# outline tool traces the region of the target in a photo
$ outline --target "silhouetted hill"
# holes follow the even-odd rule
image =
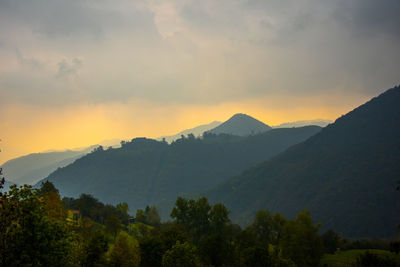
[[[132,142],[122,143],[122,148],[103,150],[99,149],[77,160],[72,164],[57,170],[47,178],[59,189],[61,194],[75,197],[82,193],[92,194],[103,202],[110,203],[127,202],[133,210],[152,204],[157,204],[165,219],[168,216],[172,205],[179,194],[190,193],[202,190],[226,180],[258,162],[262,161],[271,157],[293,145],[302,141],[319,131],[320,127],[313,126],[300,128],[271,130],[262,134],[246,137],[207,134],[201,139],[192,137],[177,140],[171,144],[154,140],[142,138],[133,139]]]
[[[276,126],[272,126],[272,128],[284,128],[301,127],[314,125],[322,127],[326,127],[329,124],[333,122],[329,120],[320,119],[316,119],[314,120],[307,120],[291,122],[282,123],[282,124]]]
[[[76,151],[66,150],[68,151],[57,152],[53,152],[35,153],[13,159],[6,162],[1,166],[5,175],[9,181],[15,182],[19,184],[33,184],[42,179],[48,176],[51,172],[55,171],[59,167],[63,167],[71,163],[76,159],[91,151],[88,150],[80,151]]]
[[[324,229],[332,228],[347,237],[393,237],[397,232],[397,226],[400,222],[400,192],[396,191],[397,182],[400,178],[400,87],[394,87],[338,119],[307,140],[291,148],[270,160],[246,171],[209,192],[209,197],[215,201],[221,201],[231,209],[235,220],[244,223],[259,209],[267,209],[274,212],[282,212],[285,216],[294,217],[300,210],[309,209],[314,220],[324,222]]]
[[[207,133],[218,134],[229,134],[241,136],[245,136],[252,135],[268,131],[272,129],[271,127],[245,114],[238,113],[233,116],[228,120],[213,129],[207,131]]]
[[[160,141],[161,141],[164,137],[166,142],[170,143],[176,140],[181,138],[182,135],[186,136],[185,137],[190,134],[192,134],[196,137],[198,137],[202,136],[204,132],[214,128],[220,125],[222,123],[218,121],[214,121],[212,122],[204,125],[200,125],[196,127],[182,131],[175,135],[167,136],[163,136],[156,139]]]
[[[87,154],[100,145],[92,146],[75,150],[55,151],[51,151],[38,153],[34,153],[9,160],[2,165],[3,171],[8,181],[14,182],[21,185],[26,184],[30,184],[32,185],[36,183],[40,180],[47,177],[51,173],[57,169],[66,166],[82,156]],[[106,146],[112,146],[117,147],[120,142],[119,138],[110,140],[104,140],[99,144]]]

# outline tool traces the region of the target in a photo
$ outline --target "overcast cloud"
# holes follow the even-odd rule
[[[400,57],[400,1],[394,0],[342,0],[330,1],[308,0],[268,1],[259,0],[199,1],[180,0],[172,1],[43,1],[24,1],[0,0],[0,103],[28,103],[32,105],[54,105],[90,102],[124,101],[137,98],[166,103],[212,103],[279,94],[306,94],[335,90],[344,91],[353,90],[372,95],[399,83]]]

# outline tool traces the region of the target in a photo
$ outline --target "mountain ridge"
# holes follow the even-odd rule
[[[396,227],[400,219],[398,212],[400,208],[400,194],[395,190],[400,169],[400,87],[396,86],[342,116],[315,135],[267,161],[247,170],[241,174],[212,189],[206,194],[213,201],[225,203],[232,211],[232,215],[237,222],[246,223],[244,219],[250,217],[256,210],[267,209],[273,212],[280,212],[289,217],[295,216],[300,210],[308,209],[316,220],[324,223],[324,229],[331,228],[345,236],[357,238],[368,237],[392,237],[397,231]]]
[[[278,153],[318,132],[322,128],[315,126],[308,127],[285,129],[275,129],[261,134],[246,137],[206,134],[203,138],[185,137],[177,140],[170,144],[146,138],[137,138],[129,142],[123,143],[121,148],[104,150],[99,149],[77,160],[72,164],[57,170],[44,179],[53,182],[63,195],[75,197],[82,193],[92,194],[103,202],[110,203],[127,202],[134,209],[143,208],[147,205],[159,204],[165,219],[171,207],[177,196],[184,193],[191,193],[206,189],[230,177],[238,174],[243,170]]]

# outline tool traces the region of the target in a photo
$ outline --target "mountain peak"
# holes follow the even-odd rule
[[[256,119],[246,114],[241,113],[237,113],[229,119],[220,125],[214,128],[206,133],[219,134],[229,134],[241,136],[246,136],[263,132],[267,131],[271,129],[271,127]]]
[[[252,117],[246,114],[242,113],[238,113],[234,114],[231,118],[231,119],[234,118],[250,118],[254,119]]]

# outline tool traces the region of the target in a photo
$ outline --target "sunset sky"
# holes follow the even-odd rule
[[[286,0],[201,0],[146,1],[76,0],[0,0],[0,140],[0,164],[14,157],[45,150],[83,147],[108,139],[130,139],[138,136],[155,137],[174,134],[182,130],[217,120],[222,121],[239,112],[248,114],[270,125],[292,121],[321,118],[334,120],[373,97],[400,83],[400,1],[396,0]]]

